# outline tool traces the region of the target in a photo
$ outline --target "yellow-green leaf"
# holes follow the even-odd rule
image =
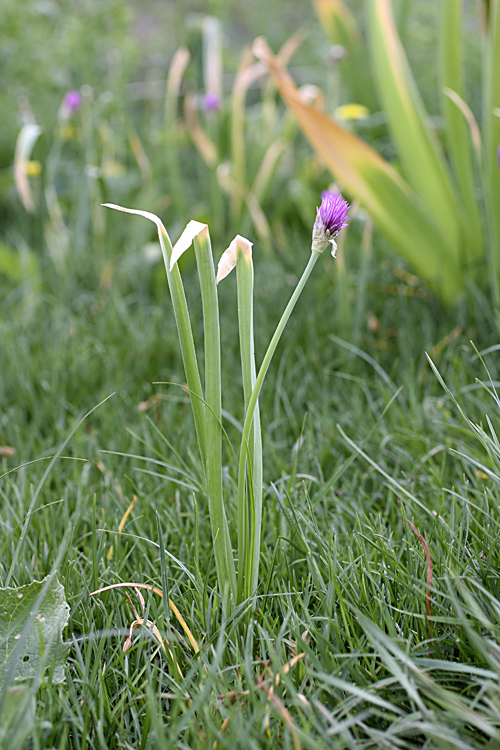
[[[285,102],[295,116],[304,134],[336,179],[349,194],[357,198],[370,213],[378,226],[412,265],[416,271],[432,285],[450,304],[462,290],[463,281],[451,241],[420,199],[400,175],[373,149],[360,139],[337,124],[324,112],[307,103],[263,39],[258,39],[254,46],[254,53],[265,61]]]
[[[387,116],[392,136],[396,144],[406,178],[448,238],[458,261],[461,253],[461,218],[459,208],[442,151],[429,126],[429,119],[411,73],[405,53],[398,35],[392,12],[390,0],[368,0],[368,22],[375,75],[380,97]]]

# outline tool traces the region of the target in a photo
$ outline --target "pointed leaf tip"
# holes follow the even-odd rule
[[[159,233],[161,233],[168,238],[168,234],[162,222],[159,217],[152,213],[145,211],[136,209],[132,209],[120,206],[116,204],[106,203],[104,204],[100,204],[104,207],[107,207],[116,210],[127,213],[141,216],[148,219],[156,224]]]
[[[187,225],[178,240],[173,247],[170,264],[170,270],[171,272],[174,266],[182,255],[191,245],[193,241],[203,230],[208,229],[208,225],[195,220],[191,220]]]
[[[252,256],[252,242],[238,234],[233,240],[230,245],[222,255],[219,261],[218,266],[216,280],[217,284],[228,275],[235,266],[237,262],[239,251],[248,261]]]

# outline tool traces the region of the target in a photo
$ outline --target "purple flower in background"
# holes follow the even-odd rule
[[[219,95],[213,92],[207,92],[203,97],[202,103],[203,107],[206,112],[212,112],[217,111],[220,107],[221,103]]]
[[[500,165],[500,144],[497,149],[497,163],[499,167]]]
[[[321,205],[317,210],[317,214],[313,229],[312,250],[321,254],[330,244],[332,248],[331,253],[334,258],[337,246],[335,238],[343,227],[347,226],[348,211],[350,207],[347,201],[343,200],[341,195],[326,191],[322,192],[322,200]]]
[[[63,102],[63,106],[71,112],[75,112],[80,108],[81,104],[81,94],[76,90],[71,90],[66,93]]]

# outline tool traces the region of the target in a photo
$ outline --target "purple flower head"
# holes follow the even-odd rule
[[[332,248],[331,253],[334,258],[337,246],[335,240],[341,229],[347,226],[348,211],[350,206],[340,195],[325,190],[322,194],[322,200],[321,205],[317,210],[317,214],[313,229],[313,233],[312,250],[321,254],[330,244]]]
[[[203,107],[206,112],[212,112],[217,111],[220,107],[221,103],[219,95],[213,92],[207,92],[203,97],[202,103]]]
[[[500,165],[500,144],[497,149],[497,163],[499,167]]]
[[[81,94],[76,90],[72,90],[67,92],[64,98],[63,102],[63,106],[71,112],[75,112],[80,108],[81,104]]]

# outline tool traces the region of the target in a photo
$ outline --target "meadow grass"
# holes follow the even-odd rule
[[[358,338],[342,321],[336,301],[336,269],[326,256],[299,304],[294,324],[287,330],[263,394],[266,463],[261,578],[252,628],[244,629],[245,607],[228,614],[217,594],[207,506],[187,398],[181,388],[150,383],[180,379],[181,366],[168,298],[143,280],[130,289],[130,279],[119,276],[107,291],[81,281],[78,294],[46,285],[47,291],[26,289],[5,302],[2,347],[2,442],[17,449],[15,458],[3,458],[4,472],[19,463],[52,455],[81,415],[115,391],[77,431],[41,488],[10,583],[23,584],[49,573],[56,557],[72,613],[65,637],[70,645],[66,685],[52,685],[49,676],[39,692],[33,747],[243,747],[424,747],[494,747],[499,730],[498,489],[498,444],[492,426],[498,406],[487,374],[469,339],[483,351],[495,345],[490,308],[475,289],[468,292],[468,315],[444,312],[434,301],[410,295],[397,267],[365,266],[366,278],[359,277],[355,222],[352,231],[348,281],[353,317],[359,316]],[[145,629],[135,630],[133,647],[124,655],[121,650],[135,614],[123,589],[88,598],[91,590],[124,580],[161,586],[163,581],[202,650],[194,657],[176,621],[158,598],[143,591],[145,614],[171,642],[172,659]],[[6,475],[2,481],[2,578],[5,582],[25,515],[47,462],[40,461]],[[279,257],[256,257],[257,355],[292,286],[296,248],[286,264]],[[234,284],[221,291],[225,425],[230,439],[238,429],[242,385],[236,375],[238,352]],[[426,350],[468,417],[487,431],[483,434],[466,421],[425,360]],[[422,546],[407,520],[426,538],[434,575],[428,599],[426,558]],[[237,493],[229,448],[224,455],[234,520]],[[138,499],[121,534],[115,532],[134,494]],[[497,378],[494,351],[483,356],[494,382]],[[129,591],[137,612],[142,616],[140,601]]]
[[[154,227],[107,213],[97,205],[104,200],[127,200],[137,187],[136,178],[90,180],[80,173],[103,146],[89,118],[85,143],[73,144],[57,180],[68,223],[71,251],[59,265],[52,254],[45,215],[16,215],[3,239],[14,244],[22,236],[38,258],[34,273],[1,277],[0,398],[0,585],[24,585],[57,569],[72,613],[64,635],[68,648],[65,684],[55,684],[49,669],[39,689],[32,688],[37,711],[20,713],[15,721],[28,732],[8,748],[287,748],[357,750],[368,748],[495,748],[500,746],[500,677],[499,538],[500,446],[495,430],[498,414],[498,314],[480,290],[470,285],[458,306],[447,310],[396,260],[388,260],[387,246],[376,233],[373,249],[360,211],[347,231],[339,260],[321,256],[278,348],[260,399],[265,457],[260,583],[255,600],[230,610],[218,592],[207,498],[166,281],[159,259],[142,251],[155,237]],[[308,257],[316,186],[329,178],[313,161],[297,159],[298,178],[272,199],[274,243],[268,252],[254,245],[256,354],[258,363]],[[230,525],[237,518],[237,467],[234,453],[243,420],[235,280],[229,279],[219,287],[223,392],[223,473]],[[193,262],[187,257],[180,262],[197,345],[203,341],[201,305]],[[197,183],[207,177],[191,151],[184,200],[206,211]],[[121,588],[90,597],[90,592],[122,581],[158,586],[165,596]],[[166,600],[173,600],[200,649],[197,655]],[[155,182],[139,188],[143,208],[165,188]],[[150,627],[129,628],[138,619],[152,622],[170,645],[163,650]],[[96,122],[107,118],[106,103],[98,100]],[[215,215],[220,237],[228,216]],[[44,474],[59,449],[62,453],[44,479]],[[166,220],[183,224],[170,208]],[[214,242],[216,261],[225,247]],[[140,124],[146,133],[150,108]],[[120,149],[126,139],[117,127]],[[295,153],[306,153],[300,140]]]

